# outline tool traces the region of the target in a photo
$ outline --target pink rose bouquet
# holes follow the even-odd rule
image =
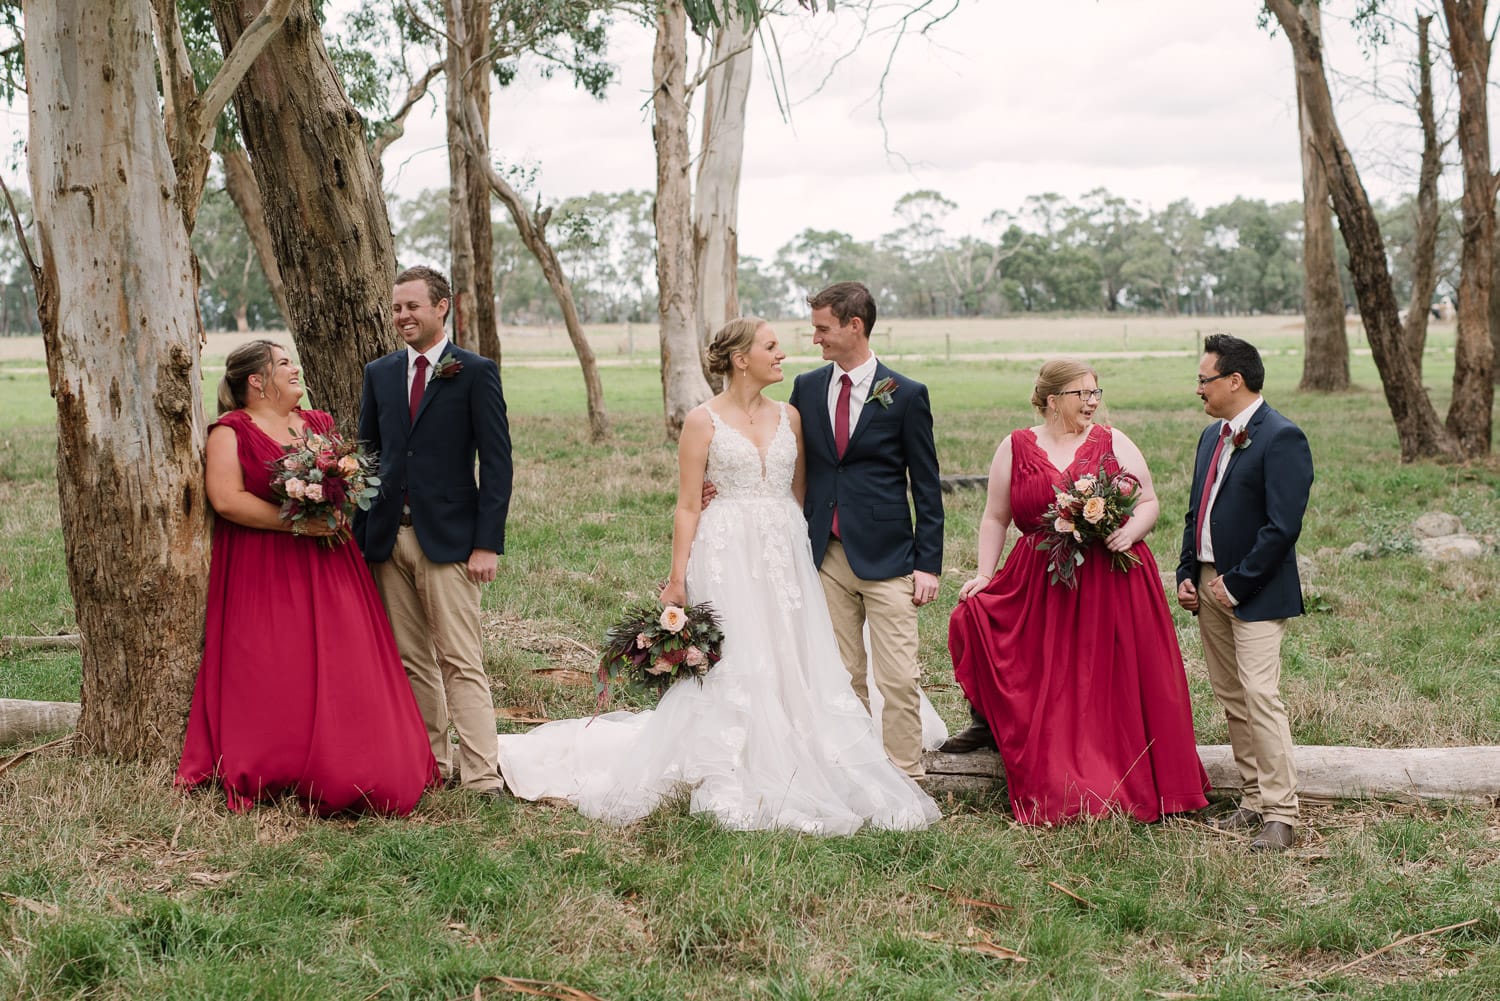
[[[1055,500],[1043,515],[1043,538],[1036,547],[1049,552],[1048,569],[1050,583],[1076,588],[1075,569],[1083,564],[1087,551],[1096,543],[1100,545],[1129,519],[1139,498],[1140,480],[1120,469],[1111,475],[1102,461],[1097,472],[1079,477],[1067,490],[1055,488]],[[1129,551],[1110,553],[1112,566],[1123,571],[1141,560]]]
[[[284,448],[284,454],[271,462],[271,491],[281,504],[281,518],[294,524],[308,519],[323,520],[336,531],[334,535],[322,537],[330,545],[341,543],[349,537],[348,522],[355,509],[368,510],[380,484],[375,457],[367,453],[354,441],[347,441],[335,432],[324,434],[310,432]]]
[[[721,659],[723,633],[712,605],[703,603],[684,607],[670,605],[658,611],[655,606],[643,606],[630,610],[623,619],[608,630],[596,674],[595,684],[601,710],[608,701],[610,685],[622,679],[630,686],[654,690],[659,694],[680,678],[691,677],[701,682],[703,675]]]

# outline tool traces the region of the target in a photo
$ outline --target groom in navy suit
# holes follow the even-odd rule
[[[453,294],[446,278],[434,269],[416,266],[397,275],[393,292],[394,325],[408,346],[366,365],[359,421],[359,438],[379,454],[380,493],[369,510],[356,517],[354,533],[378,586],[437,761],[446,778],[455,778],[447,730],[451,722],[460,742],[456,774],[463,788],[495,796],[501,793],[493,700],[482,657],[479,620],[481,585],[495,580],[512,486],[511,445],[498,368],[493,361],[450,344],[444,330]]]
[[[1251,850],[1284,850],[1293,846],[1299,810],[1289,720],[1279,691],[1281,644],[1287,620],[1304,612],[1295,550],[1313,479],[1313,464],[1307,438],[1297,426],[1263,401],[1264,364],[1254,346],[1228,334],[1206,337],[1197,377],[1197,392],[1214,423],[1205,428],[1198,443],[1190,499],[1176,579],[1178,604],[1196,615],[1211,684],[1225,711],[1233,754],[1243,785],[1240,807],[1214,822],[1221,830],[1256,830]]]
[[[858,282],[841,282],[811,296],[813,338],[828,365],[797,377],[789,401],[802,414],[806,473],[805,509],[810,539],[845,666],[857,694],[869,706],[868,675],[863,630],[868,623],[873,677],[884,702],[881,720],[885,748],[893,763],[915,778],[923,776],[917,608],[937,597],[943,545],[943,506],[927,387],[884,366],[871,352],[869,341],[877,310],[869,290]]]

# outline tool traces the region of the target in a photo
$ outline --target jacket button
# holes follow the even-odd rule
[[[833,509],[835,507],[835,503],[833,500],[829,500],[827,506],[829,509]]]
[[[414,456],[414,450],[408,450],[406,454],[409,457]]]

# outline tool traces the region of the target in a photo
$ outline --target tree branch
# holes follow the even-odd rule
[[[8,187],[0,175],[0,191],[4,197],[20,247],[32,276],[34,285],[39,284],[42,276],[41,270],[36,264],[33,257],[16,207]]]
[[[374,143],[373,155],[377,163],[386,149],[404,134],[404,121],[417,104],[429,91],[432,81],[444,71],[444,64],[440,61],[432,65],[417,79],[410,86],[403,102],[387,122],[385,127]]]
[[[194,124],[192,138],[194,142],[207,148],[217,120],[242,78],[282,26],[289,14],[294,0],[272,0],[245,29],[208,87],[193,106]]]

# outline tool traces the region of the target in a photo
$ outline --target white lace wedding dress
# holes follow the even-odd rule
[[[689,602],[712,602],[725,631],[724,657],[699,684],[688,679],[667,690],[655,710],[550,722],[527,734],[499,737],[500,768],[509,789],[520,798],[557,797],[572,801],[585,815],[621,824],[639,820],[678,789],[691,789],[690,807],[733,829],[783,828],[828,835],[851,834],[864,826],[917,830],[941,816],[932,799],[887,759],[871,718],[854,693],[840,657],[800,508],[790,493],[797,443],[783,408],[767,455],[710,411],[714,425],[706,472],[719,492],[700,519],[686,573]]]

